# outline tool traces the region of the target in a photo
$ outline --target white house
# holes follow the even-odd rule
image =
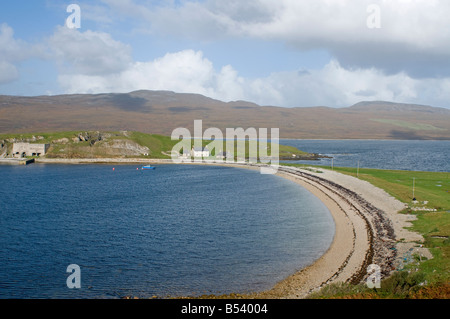
[[[210,152],[207,147],[203,148],[204,147],[198,148],[199,147],[194,147],[193,149],[192,147],[191,155],[195,158],[205,158],[210,156]]]

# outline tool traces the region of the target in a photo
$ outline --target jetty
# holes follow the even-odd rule
[[[30,159],[24,158],[0,158],[0,165],[27,165],[31,164],[35,162],[35,160],[34,158]]]

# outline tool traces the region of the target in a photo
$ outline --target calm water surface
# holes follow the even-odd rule
[[[280,143],[285,145],[294,146],[306,152],[317,153],[329,156],[333,158],[333,164],[331,159],[324,159],[312,162],[313,164],[320,165],[350,167],[357,167],[359,162],[359,166],[367,168],[390,169],[422,171],[450,172],[450,141],[407,141],[385,140],[281,140]],[[312,161],[295,161],[304,164],[311,164]]]
[[[33,164],[25,167],[0,165],[0,298],[113,298],[129,295],[143,297],[189,295],[253,291],[266,289],[321,256],[328,248],[334,235],[334,223],[324,204],[304,189],[293,182],[271,175],[262,175],[257,171],[224,167],[163,165],[152,171],[136,170],[137,166],[115,166],[114,172],[109,165],[82,165],[78,166]],[[66,267],[75,263],[81,267],[81,289],[68,289]]]

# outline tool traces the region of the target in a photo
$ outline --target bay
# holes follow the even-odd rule
[[[273,175],[262,175],[257,171],[236,168],[189,165],[159,165],[155,171],[143,171],[132,165],[111,166],[107,165],[51,165],[35,164],[27,166],[0,166],[0,298],[68,298],[120,298],[126,296],[136,296],[142,298],[258,291],[270,288],[277,282],[314,261],[328,249],[334,235],[334,223],[325,205],[303,188],[291,181]],[[70,264],[79,265],[81,272],[81,289],[69,289],[65,282],[70,274],[65,271]]]

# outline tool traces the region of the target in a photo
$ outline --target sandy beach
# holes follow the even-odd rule
[[[424,240],[419,234],[406,230],[415,216],[397,213],[407,206],[385,192],[369,183],[356,178],[333,171],[315,168],[305,169],[281,167],[277,175],[293,181],[303,186],[316,196],[327,206],[335,221],[336,233],[333,241],[327,252],[311,265],[301,270],[280,282],[270,290],[257,294],[255,298],[282,298],[287,299],[302,298],[328,284],[340,282],[360,283],[368,279],[367,267],[373,263],[381,267],[382,279],[400,266],[405,253],[411,249],[416,253],[431,259],[432,255],[426,248],[418,247],[416,242]]]
[[[297,168],[280,166],[277,175],[299,184],[308,190],[317,197],[327,206],[335,222],[335,237],[328,251],[312,264],[291,275],[277,284],[270,290],[248,295],[249,298],[289,299],[304,298],[327,284],[341,282],[360,283],[365,281],[367,277],[367,267],[372,264],[379,266],[383,278],[402,265],[402,257],[409,251],[429,258],[433,257],[426,248],[417,247],[417,243],[423,240],[421,235],[406,230],[415,216],[397,213],[407,206],[403,203],[397,200],[382,190],[365,181],[330,170],[311,168]],[[173,164],[172,160],[114,159],[39,159],[36,163],[88,164],[92,163],[117,164]],[[258,165],[228,164],[208,163],[214,165],[224,165],[250,169],[259,169]]]

